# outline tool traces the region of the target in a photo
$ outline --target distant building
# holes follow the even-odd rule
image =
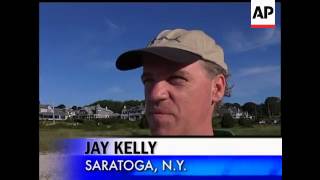
[[[220,116],[224,115],[222,114],[229,113],[232,117],[232,118],[236,119],[245,118],[249,119],[253,119],[253,116],[249,115],[249,113],[245,111],[242,111],[240,108],[233,106],[229,107],[221,107],[221,108],[217,114]]]
[[[109,110],[106,106],[106,108],[103,108],[98,104],[94,106],[84,107],[79,110],[78,111],[75,117],[79,119],[103,119],[113,117],[114,115],[113,111]]]
[[[74,110],[70,108],[68,109],[65,110],[65,111],[67,118],[72,118],[76,116],[76,110]]]
[[[121,113],[120,118],[123,119],[128,119],[129,115],[128,110],[125,105],[124,106]]]
[[[142,119],[145,113],[145,106],[142,104],[138,105],[140,106],[134,106],[136,107],[127,108],[125,105],[124,108],[122,109],[121,116],[120,114],[121,119],[127,119],[131,121],[139,120]]]
[[[39,110],[39,120],[66,120],[67,118],[65,111],[62,109],[52,107],[54,106],[48,105],[41,105],[40,103]]]
[[[117,118],[121,116],[121,114],[117,113],[113,113],[111,117],[116,117]]]
[[[259,120],[258,124],[266,124],[266,121],[264,120]]]

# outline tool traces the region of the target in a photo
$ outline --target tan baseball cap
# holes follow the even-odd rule
[[[198,30],[172,29],[174,30],[164,30],[159,33],[156,38],[151,41],[145,48],[134,50],[129,51],[124,53],[119,56],[116,62],[116,67],[120,70],[128,70],[137,68],[142,66],[142,56],[146,53],[150,53],[161,57],[169,60],[181,63],[191,63],[195,61],[200,59],[208,61],[215,63],[223,68],[228,73],[228,68],[224,60],[224,54],[223,50],[215,41],[215,40],[202,31]]]

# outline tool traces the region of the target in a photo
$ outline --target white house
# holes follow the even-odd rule
[[[74,110],[70,108],[66,109],[65,111],[67,118],[74,118],[72,117],[76,116],[76,110]]]
[[[79,110],[76,115],[76,118],[83,119],[103,119],[112,117],[114,113],[107,107],[103,108],[98,104],[94,106],[85,107]]]
[[[249,113],[245,111],[243,111],[239,108],[234,106],[226,108],[223,108],[219,111],[221,111],[220,113],[221,115],[225,113],[229,113],[232,117],[232,118],[237,119],[244,118],[251,119],[254,117],[250,115],[249,114]]]
[[[127,119],[131,121],[136,121],[134,120],[142,119],[142,118],[145,113],[145,106],[143,104],[139,104],[141,105],[129,108],[125,108],[127,107],[125,105],[123,109],[122,108],[121,116],[120,114],[121,119]]]
[[[66,114],[63,109],[55,108],[53,106],[49,105],[40,105],[39,108],[39,120],[66,120],[67,118]]]

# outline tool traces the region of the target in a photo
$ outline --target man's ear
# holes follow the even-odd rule
[[[212,102],[216,103],[220,101],[223,97],[225,93],[226,85],[226,80],[223,74],[220,74],[218,75],[212,79],[212,89],[211,87],[212,91]]]

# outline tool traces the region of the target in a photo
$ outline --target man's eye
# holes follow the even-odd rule
[[[183,83],[187,81],[184,77],[178,76],[173,76],[169,78],[169,81],[172,83]]]

